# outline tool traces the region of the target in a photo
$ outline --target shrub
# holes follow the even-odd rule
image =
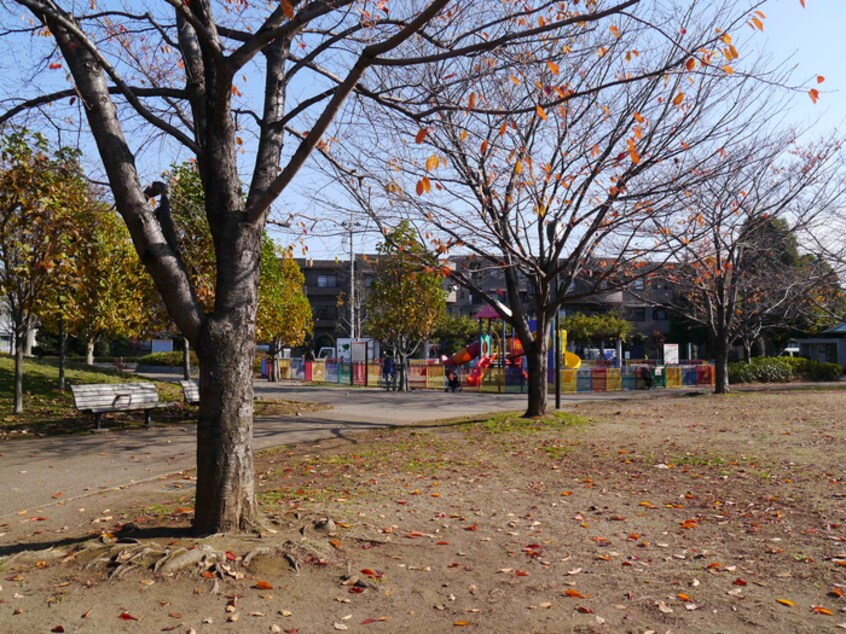
[[[788,382],[793,379],[793,370],[791,364],[780,357],[761,357],[753,359],[752,363],[738,362],[729,365],[729,383],[746,383],[759,382],[763,383]]]
[[[810,360],[806,360],[805,368],[803,373],[806,378],[812,381],[838,381],[843,373],[843,369],[838,363],[823,363]]]
[[[791,367],[794,375],[798,375],[803,374],[806,370],[806,366],[809,360],[804,357],[798,357],[782,356],[777,358]]]
[[[728,367],[729,384],[750,383],[754,381],[754,374],[752,365],[742,361],[738,362],[730,363]]]
[[[169,352],[157,352],[146,355],[137,360],[140,365],[165,366],[177,366],[181,367],[183,362],[183,355],[182,351],[173,351]],[[198,358],[192,350],[190,353],[191,363],[194,367],[198,365]]]

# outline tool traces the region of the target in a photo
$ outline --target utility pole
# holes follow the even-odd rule
[[[357,335],[356,320],[356,314],[355,265],[354,235],[356,228],[361,226],[360,223],[351,220],[340,223],[349,233],[350,280],[349,304],[350,306],[350,337],[351,341],[355,340]]]

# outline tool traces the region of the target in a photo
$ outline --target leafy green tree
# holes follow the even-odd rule
[[[628,338],[634,330],[632,323],[614,312],[590,314],[576,313],[569,315],[561,321],[561,327],[567,330],[569,340],[580,341],[592,343],[599,343]]]
[[[54,282],[50,292],[39,310],[39,318],[45,326],[58,330],[61,338],[64,332],[72,333],[86,345],[86,363],[93,364],[95,343],[99,340],[125,336],[138,336],[160,327],[163,321],[162,311],[156,311],[155,291],[134,249],[125,225],[113,211],[102,203],[97,203],[77,212],[77,220],[80,235],[70,252],[72,276],[61,284]]]
[[[430,338],[437,343],[440,354],[452,354],[476,338],[479,332],[479,321],[466,316],[455,316],[446,311],[438,321]]]
[[[74,271],[72,252],[82,235],[78,220],[78,210],[89,206],[89,191],[80,173],[76,153],[63,147],[51,153],[46,138],[21,129],[4,136],[0,150],[0,288],[5,298],[15,346],[15,413],[23,412],[23,355],[27,334],[36,326],[36,315],[47,299],[51,285],[65,286]]]
[[[385,234],[385,241],[377,249],[380,256],[375,267],[375,275],[367,301],[369,332],[383,343],[396,357],[400,371],[399,390],[409,389],[405,370],[408,357],[415,351],[423,340],[430,337],[445,312],[446,293],[443,287],[443,273],[435,257],[427,253],[409,222],[403,220],[396,228]]]
[[[313,316],[310,302],[303,291],[305,278],[290,249],[281,249],[265,234],[262,241],[262,267],[259,279],[259,301],[257,315],[257,340],[269,342],[271,346],[271,353],[275,358],[283,345],[296,346],[303,344],[313,330]],[[274,380],[278,378],[274,363],[270,379]]]

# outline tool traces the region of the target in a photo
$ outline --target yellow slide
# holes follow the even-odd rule
[[[564,354],[564,364],[565,368],[572,369],[578,369],[581,365],[582,361],[580,357],[573,353],[565,351]]]

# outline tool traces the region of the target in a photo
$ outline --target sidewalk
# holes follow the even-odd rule
[[[0,444],[0,480],[7,486],[0,488],[0,544],[9,544],[42,531],[48,533],[70,526],[90,523],[98,517],[107,516],[109,508],[127,496],[123,489],[133,486],[133,496],[144,490],[152,495],[174,489],[173,482],[164,477],[195,467],[195,428],[191,420],[183,424],[102,433],[84,436],[68,436],[10,441]],[[331,437],[344,438],[356,431],[479,414],[521,410],[525,408],[525,394],[496,395],[467,392],[454,394],[435,391],[396,393],[375,389],[350,389],[256,381],[255,390],[257,398],[326,403],[334,408],[285,417],[256,419],[254,425],[254,446],[256,450],[283,445],[293,445]],[[661,392],[618,392],[602,394],[569,394],[563,397],[563,403],[595,399],[623,399],[681,395]],[[194,483],[187,479],[180,486],[190,490]]]

